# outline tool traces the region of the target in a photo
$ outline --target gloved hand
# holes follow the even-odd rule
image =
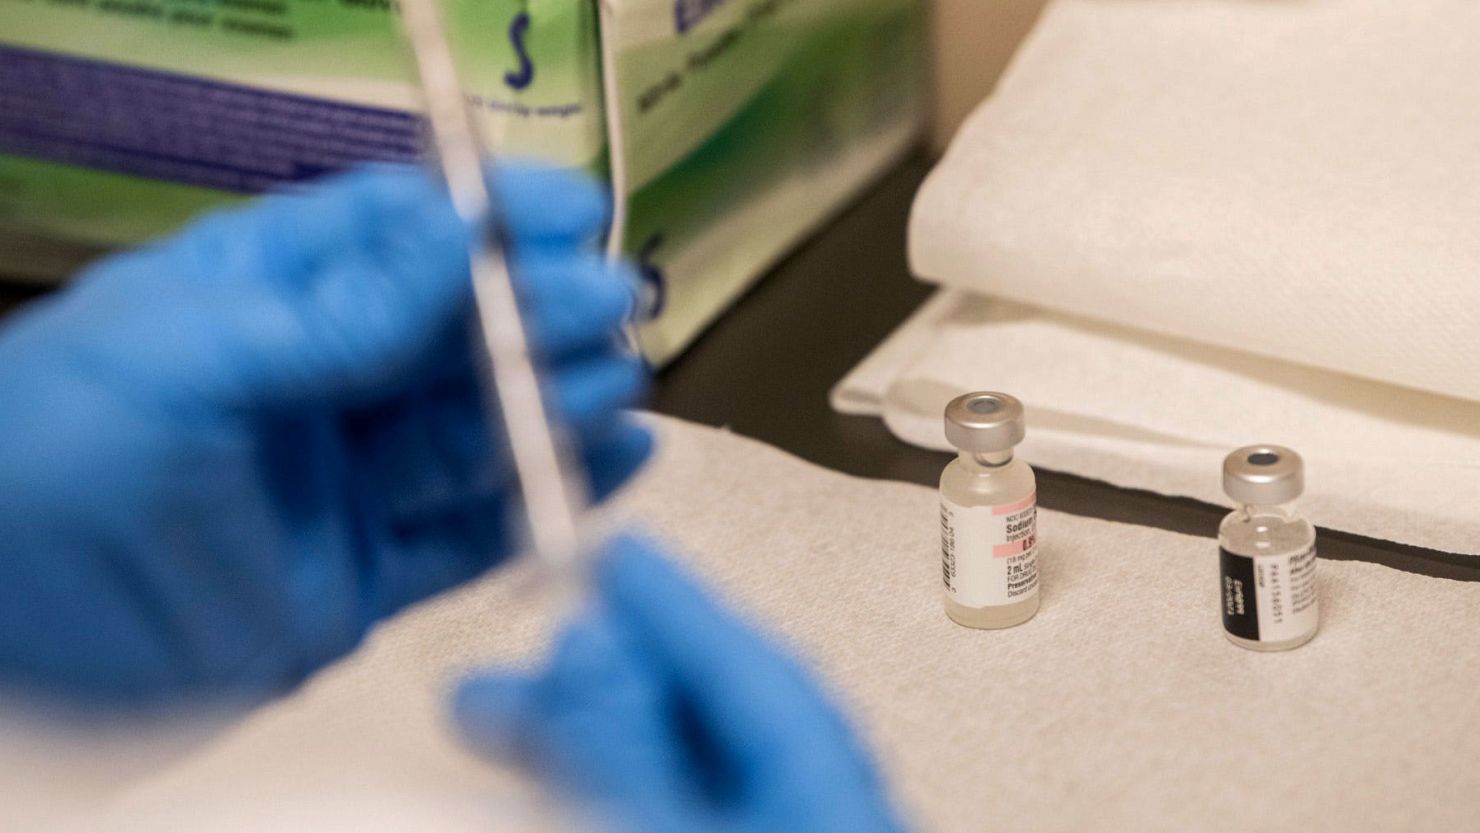
[[[167,241],[102,262],[61,293],[17,314],[0,332],[0,683],[129,704],[190,693],[252,698],[280,691],[353,648],[376,619],[482,572],[510,553],[511,466],[482,415],[473,371],[465,232],[437,183],[415,169],[377,168],[210,216]],[[514,257],[533,337],[548,359],[554,401],[576,432],[596,494],[608,493],[634,471],[650,450],[649,436],[618,413],[639,398],[646,377],[638,362],[621,354],[614,335],[630,304],[627,277],[603,262],[591,239],[603,228],[606,201],[597,187],[569,173],[509,168],[495,182],[509,211]]]
[[[844,722],[795,662],[770,646],[639,540],[617,539],[597,565],[597,610],[574,623],[560,640],[547,667],[533,675],[494,673],[468,680],[457,693],[455,711],[459,725],[478,751],[528,770],[622,831],[651,833],[896,833],[901,830],[871,763]]]

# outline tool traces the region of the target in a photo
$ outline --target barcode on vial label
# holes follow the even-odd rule
[[[1037,559],[1036,494],[1014,503],[992,506],[961,506],[943,497],[941,506],[942,568],[944,581],[951,598],[964,606],[976,608],[1016,603],[1037,593],[1039,581]]]
[[[943,580],[945,587],[949,590],[954,590],[954,583],[956,572],[955,538],[950,509],[943,504],[940,511],[940,516],[942,547],[942,562]]]

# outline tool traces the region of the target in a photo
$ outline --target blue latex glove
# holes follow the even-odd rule
[[[252,698],[281,691],[355,646],[375,620],[484,571],[510,553],[510,467],[479,409],[468,326],[471,301],[464,233],[439,185],[418,170],[376,168],[216,214],[164,242],[102,262],[65,290],[6,321],[0,340],[0,683],[131,705],[190,693]],[[567,172],[507,169],[496,183],[510,214],[516,263],[531,329],[549,361],[555,403],[575,429],[597,494],[609,493],[646,458],[651,440],[618,412],[638,399],[646,377],[638,362],[621,354],[614,336],[630,304],[626,276],[602,261],[592,239],[603,227],[606,201],[597,187]]]
[[[457,692],[456,715],[462,730],[481,752],[516,765],[587,805],[593,816],[632,833],[894,833],[901,831],[872,765],[848,727],[796,663],[766,643],[639,540],[618,539],[597,566],[598,610],[573,624],[559,642],[547,667],[532,676],[502,672],[471,679]]]

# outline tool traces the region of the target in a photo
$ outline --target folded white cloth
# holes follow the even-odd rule
[[[1469,0],[1114,0],[1054,0],[993,95],[968,121],[922,189],[910,225],[910,254],[917,275],[946,286],[1007,297],[1049,309],[1459,397],[1480,400],[1480,89],[1480,4]]]
[[[666,539],[724,594],[813,662],[876,748],[890,782],[920,831],[1245,831],[1456,830],[1469,828],[1480,808],[1472,777],[1480,752],[1470,668],[1479,667],[1480,587],[1345,561],[1320,564],[1322,631],[1311,644],[1285,655],[1260,655],[1227,644],[1219,623],[1215,544],[1209,540],[1048,512],[1041,513],[1044,608],[1029,624],[997,633],[954,626],[941,610],[937,497],[932,488],[843,477],[726,432],[662,420],[660,456],[618,506],[617,522],[635,518]],[[132,791],[120,813],[149,820],[147,829],[234,830],[250,828],[331,831],[526,829],[495,809],[512,805],[509,778],[460,750],[442,724],[446,683],[470,665],[525,661],[537,652],[551,622],[518,591],[517,575],[503,573],[411,611],[379,630],[361,651],[283,702],[265,708],[167,772]]]
[[[1468,402],[1030,308],[1010,302],[944,291],[931,300],[833,389],[833,406],[842,412],[880,415],[895,436],[922,447],[949,450],[941,425],[944,406],[952,397],[974,389],[1006,390],[1027,402],[1028,436],[1020,451],[1032,463],[1131,487],[1229,505],[1220,483],[1222,457],[1233,448],[1258,442],[1280,443],[1297,449],[1306,457],[1308,489],[1301,505],[1320,526],[1457,553],[1480,554],[1480,403]]]
[[[1261,2],[1245,0],[1054,0],[994,95],[971,117],[918,194],[910,224],[911,267],[924,279],[949,287],[834,389],[836,409],[879,414],[899,437],[926,447],[945,448],[939,416],[950,397],[972,389],[1006,389],[1030,405],[1029,460],[1122,485],[1223,503],[1218,477],[1222,454],[1245,443],[1280,442],[1299,449],[1310,461],[1310,510],[1319,523],[1361,534],[1460,553],[1480,553],[1480,171],[1480,6],[1467,0]],[[989,294],[1016,302],[973,300],[959,293]]]

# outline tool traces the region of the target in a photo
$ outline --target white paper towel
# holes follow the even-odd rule
[[[1285,655],[1260,655],[1228,645],[1219,626],[1216,557],[1213,541],[1048,512],[1041,513],[1044,604],[1035,620],[1006,632],[971,631],[949,623],[941,609],[936,493],[924,487],[847,478],[721,431],[663,420],[658,461],[620,501],[619,517],[642,519],[723,593],[812,661],[873,742],[894,788],[920,831],[1245,831],[1460,830],[1471,826],[1480,808],[1474,773],[1480,754],[1480,714],[1474,707],[1472,672],[1480,663],[1480,587],[1357,563],[1321,564],[1322,631],[1310,645]],[[311,823],[274,829],[357,830],[369,814],[376,830],[470,830],[511,795],[506,777],[461,751],[442,727],[446,682],[471,664],[519,661],[537,650],[548,622],[503,573],[411,611],[379,630],[360,653],[321,675],[289,700],[263,709],[190,759],[134,791],[126,806],[134,816],[187,811],[191,831],[240,830],[243,818],[273,819],[274,800],[302,801]],[[520,829],[508,818],[485,829]]]
[[[1287,444],[1306,456],[1308,489],[1301,505],[1320,526],[1457,553],[1480,554],[1480,404],[1187,342],[962,293],[941,292],[836,387],[832,398],[838,411],[880,414],[893,434],[922,447],[949,450],[941,423],[945,404],[959,393],[982,389],[1009,391],[1027,402],[1029,431],[1021,453],[1035,464],[1117,484],[1228,505],[1221,491],[1221,459],[1232,448],[1259,442]]]
[[[910,222],[912,268],[926,280],[1175,336],[1457,396],[1480,400],[1480,83],[1480,2],[1453,0],[1054,0],[993,95],[967,122],[923,187]]]

